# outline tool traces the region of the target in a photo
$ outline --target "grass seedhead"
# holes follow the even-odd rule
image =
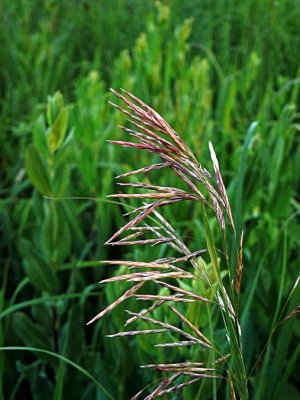
[[[242,230],[240,241],[240,248],[238,256],[238,260],[236,276],[235,285],[235,290],[238,295],[240,293],[240,289],[242,277],[243,265],[243,232]]]
[[[215,152],[211,141],[209,146],[215,177],[215,182],[208,170],[201,165],[192,152],[180,137],[158,113],[132,94],[122,89],[120,94],[111,88],[112,92],[125,106],[111,104],[126,115],[133,128],[121,127],[134,141],[115,140],[110,143],[148,152],[160,157],[161,161],[118,176],[123,179],[132,175],[147,173],[147,182],[129,183],[119,183],[120,188],[128,188],[139,192],[114,194],[109,196],[127,199],[144,199],[143,204],[126,215],[135,215],[105,243],[109,245],[145,245],[156,246],[162,244],[169,246],[173,256],[162,259],[149,261],[134,260],[130,261],[106,261],[110,265],[120,265],[128,267],[128,273],[103,280],[102,283],[123,282],[138,282],[109,306],[93,318],[89,323],[96,321],[128,298],[133,296],[139,303],[152,304],[139,312],[127,311],[130,316],[124,326],[141,320],[143,329],[120,332],[108,336],[113,337],[148,335],[161,338],[155,347],[173,347],[196,346],[214,357],[205,356],[206,360],[216,360],[208,364],[204,363],[181,362],[174,364],[153,364],[142,367],[153,369],[170,375],[161,382],[145,399],[149,400],[178,391],[203,379],[222,379],[225,375],[230,385],[231,394],[237,392],[242,400],[247,400],[247,383],[240,345],[240,331],[236,311],[228,294],[235,290],[239,295],[242,272],[242,236],[241,239],[236,280],[228,292],[220,269],[229,269],[226,239],[226,214],[235,239],[235,228],[229,201]],[[169,222],[163,217],[159,210],[184,201],[198,203],[202,210],[205,241],[208,248],[191,251]],[[221,316],[219,323],[223,322],[231,354],[223,354],[213,337],[208,337],[208,332],[203,332],[198,325],[186,316],[187,307],[206,304]],[[160,186],[151,183],[149,172],[169,168],[185,186],[185,190],[172,186]],[[216,248],[214,234],[211,227],[211,213],[215,214],[221,232],[223,247],[221,251]],[[163,309],[165,315],[173,318],[158,319],[156,312]],[[222,259],[218,254],[225,254],[225,267]],[[152,283],[150,293],[146,293],[149,289],[148,280]],[[168,341],[161,340],[166,334]],[[138,292],[143,285],[143,294]],[[153,290],[153,283],[156,288],[156,294]],[[210,271],[209,264],[213,270],[213,275]],[[142,392],[133,397],[138,398]]]

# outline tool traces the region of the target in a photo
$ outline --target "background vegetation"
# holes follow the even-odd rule
[[[0,4],[0,94],[1,180],[0,184],[1,274],[0,307],[0,399],[126,399],[157,377],[138,368],[140,364],[165,359],[166,353],[154,351],[148,339],[109,339],[104,336],[122,329],[124,321],[123,306],[90,328],[84,325],[92,316],[124,291],[122,285],[109,285],[104,288],[97,283],[101,278],[121,272],[98,264],[97,260],[116,258],[116,250],[102,246],[116,227],[124,224],[123,209],[107,201],[105,196],[116,191],[114,176],[150,163],[145,154],[142,163],[135,153],[105,143],[106,139],[120,139],[121,132],[117,127],[125,118],[109,106],[109,87],[124,87],[158,110],[180,134],[201,160],[209,160],[207,141],[213,141],[228,189],[238,230],[244,225],[244,274],[242,283],[241,320],[246,368],[250,372],[267,342],[265,357],[259,361],[249,380],[250,397],[257,399],[299,399],[299,323],[296,318],[284,322],[268,341],[299,272],[300,252],[300,201],[299,190],[300,150],[299,99],[300,77],[300,6],[298,0],[228,0],[200,0],[145,2],[134,0],[86,1],[24,0],[17,1],[2,0]],[[188,242],[197,249],[203,235],[198,210],[180,206],[176,211],[176,226]],[[201,385],[184,391],[183,399],[209,399],[215,397],[210,382],[203,381]],[[135,259],[151,257],[138,247],[126,250],[128,258]],[[283,316],[296,307],[300,296],[298,289],[290,300]],[[199,326],[208,330],[208,321],[200,311]],[[176,351],[167,351],[168,362],[178,359]],[[184,356],[192,360],[197,359],[197,352],[192,351]],[[158,183],[163,186],[169,177],[160,174]],[[221,399],[230,396],[219,387]],[[165,217],[173,218],[170,209]]]

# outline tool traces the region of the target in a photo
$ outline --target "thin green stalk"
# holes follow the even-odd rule
[[[13,306],[8,307],[0,313],[0,320],[5,317],[17,311],[34,305],[41,304],[46,302],[50,302],[59,300],[68,299],[66,300],[74,299],[78,298],[81,299],[84,297],[95,297],[99,296],[99,292],[94,292],[92,293],[74,293],[58,295],[53,296],[49,297],[48,296],[34,299],[28,300],[12,305]]]
[[[7,262],[4,267],[3,276],[3,280],[0,292],[0,308],[1,312],[4,309],[6,288],[8,280],[9,265]],[[4,355],[0,356],[0,398],[4,400],[3,375],[4,377],[5,364]],[[0,320],[0,345],[3,345],[5,342],[5,334],[6,328],[3,321]]]
[[[36,352],[46,354],[55,357],[71,366],[76,369],[84,375],[90,380],[94,383],[98,390],[103,393],[111,400],[115,400],[114,398],[106,388],[92,375],[85,369],[78,364],[67,358],[57,353],[43,349],[32,347],[12,346],[8,346],[4,347],[0,347],[0,351],[25,351]]]

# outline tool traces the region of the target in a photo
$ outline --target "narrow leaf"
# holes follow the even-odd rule
[[[56,275],[47,262],[28,240],[24,239],[21,239],[20,244],[20,252],[24,260],[24,268],[28,278],[33,285],[39,289],[47,292],[48,293],[54,293],[57,286],[57,282]]]
[[[50,147],[51,153],[54,153],[60,146],[63,142],[66,134],[67,128],[68,123],[69,111],[68,107],[63,107],[60,111],[57,116],[53,125],[50,130],[48,138],[49,145]]]
[[[51,196],[52,191],[51,187],[49,174],[46,166],[35,147],[31,144],[27,149],[25,155],[25,162],[26,170],[32,183],[37,190],[42,194],[47,196]]]

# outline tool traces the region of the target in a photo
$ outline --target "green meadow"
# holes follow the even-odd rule
[[[300,326],[299,322],[300,220],[300,3],[296,0],[179,0],[167,1],[109,0],[44,0],[1,0],[0,5],[0,234],[0,400],[32,399],[37,400],[110,400],[128,400],[145,387],[140,398],[147,398],[165,377],[161,372],[144,369],[141,364],[201,362],[206,358],[197,346],[155,348],[155,335],[109,338],[110,334],[123,331],[128,309],[138,311],[145,305],[131,297],[92,325],[85,324],[122,295],[130,287],[123,281],[105,284],[98,282],[125,273],[125,265],[109,265],[98,261],[117,259],[143,261],[174,256],[167,243],[157,246],[108,246],[104,243],[131,218],[125,213],[140,205],[135,199],[115,199],[106,196],[125,191],[117,185],[116,176],[162,161],[157,155],[113,145],[107,140],[129,140],[119,127],[127,124],[125,116],[108,102],[121,104],[109,90],[124,88],[156,110],[177,132],[204,167],[214,174],[208,143],[213,143],[229,198],[238,240],[244,231],[243,271],[238,308],[241,331],[241,345],[250,399],[263,400],[300,399]],[[183,202],[163,209],[162,214],[193,252],[206,246],[201,206]],[[237,399],[224,371],[220,379],[203,379],[160,398],[192,400]],[[185,313],[200,330],[220,343],[222,352],[228,353],[228,343],[220,315],[199,303]],[[177,177],[163,170],[145,176],[145,183],[163,186],[178,186]],[[176,323],[165,307],[154,312],[164,324]],[[213,235],[217,235],[216,219],[208,215]],[[229,252],[233,252],[236,244],[232,238],[228,242]],[[139,182],[141,177],[129,176],[125,182]],[[148,329],[142,320],[139,329]],[[230,267],[235,278],[235,264]]]

